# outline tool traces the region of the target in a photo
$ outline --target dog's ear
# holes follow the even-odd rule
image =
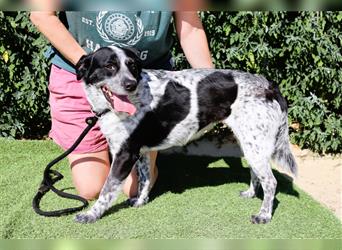
[[[124,49],[127,56],[128,56],[134,59],[136,63],[136,65],[138,69],[139,73],[138,75],[140,75],[140,73],[142,69],[142,61],[140,55],[141,57],[141,52],[138,50],[134,48],[130,47],[125,47]]]
[[[129,51],[135,55],[137,57],[141,56],[140,55],[140,51],[135,48],[131,47],[125,47],[124,50]]]
[[[141,61],[140,54],[142,53],[138,50],[132,47],[126,47],[122,49],[125,51],[125,52],[127,56],[134,58],[137,62],[137,63],[141,63]]]
[[[86,79],[89,74],[89,70],[91,65],[93,56],[91,54],[89,55],[84,55],[80,58],[75,67],[76,69],[76,74],[77,80],[80,80],[84,78]]]

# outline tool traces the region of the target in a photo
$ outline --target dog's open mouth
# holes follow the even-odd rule
[[[114,94],[110,91],[106,85],[105,85],[101,87],[101,89],[107,101],[111,104],[112,108],[114,108],[112,99]]]
[[[115,111],[121,112],[125,112],[130,114],[131,115],[135,113],[136,109],[134,105],[128,100],[127,96],[123,95],[118,95],[114,93],[105,85],[101,87],[101,89],[106,99],[111,106]]]

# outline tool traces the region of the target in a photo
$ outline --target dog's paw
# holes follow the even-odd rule
[[[271,216],[259,214],[260,215],[252,215],[251,218],[251,222],[254,224],[265,224],[270,222],[271,220]]]
[[[144,205],[148,202],[148,197],[144,199],[139,199],[136,197],[132,198],[131,198],[126,201],[127,204],[132,207],[140,207]]]
[[[245,191],[240,191],[240,197],[247,198],[253,198],[257,195],[254,194],[256,193],[249,190]]]
[[[75,216],[75,220],[76,222],[85,224],[86,223],[93,223],[97,220],[96,216],[95,216],[92,214],[88,212],[82,212],[84,213],[80,213]]]
[[[132,207],[134,207],[135,204],[138,199],[139,198],[134,197],[132,198],[130,198],[126,200],[126,204]]]

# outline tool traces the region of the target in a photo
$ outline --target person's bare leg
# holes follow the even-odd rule
[[[72,177],[74,185],[79,195],[84,198],[88,200],[92,200],[97,198],[107,178],[110,168],[109,158],[109,154],[107,150],[93,153],[75,154],[70,154],[68,158],[72,171]],[[126,179],[124,184],[123,189],[124,194],[130,198],[135,197],[138,192],[138,179],[135,167],[133,168],[130,174]],[[151,188],[152,188],[157,178],[158,174],[158,169],[156,165],[157,152],[150,152],[151,174]]]
[[[127,177],[123,186],[123,192],[130,198],[136,197],[138,193],[138,180],[137,173],[135,168],[133,168],[129,176]],[[150,189],[152,188],[155,183],[158,176],[158,169],[156,165],[157,151],[154,151],[150,152],[150,162],[151,176],[151,180]]]
[[[88,200],[92,200],[97,198],[107,178],[110,169],[109,156],[108,150],[98,152],[79,154],[69,154],[68,158],[72,171],[72,177],[74,185],[79,195],[84,198]]]

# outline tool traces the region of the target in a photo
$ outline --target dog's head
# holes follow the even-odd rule
[[[142,68],[141,66],[141,62],[138,55],[138,51],[128,48],[120,48],[112,46],[110,47],[103,47],[92,53],[81,57],[76,66],[77,80],[83,79],[86,85],[92,85],[97,88],[101,89],[106,98],[109,100],[113,94],[124,96],[134,94],[138,85]]]

